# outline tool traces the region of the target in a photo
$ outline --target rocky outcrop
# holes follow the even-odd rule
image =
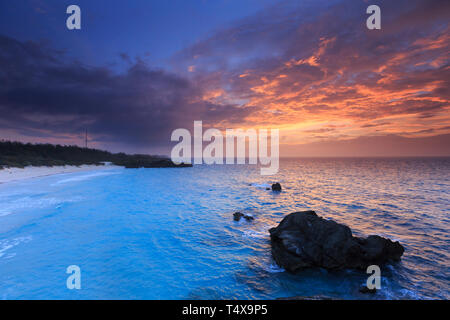
[[[281,185],[279,184],[281,183],[273,183],[271,187],[272,191],[281,191],[282,189]]]
[[[153,158],[149,156],[142,156],[140,159],[137,155],[136,158],[132,158],[114,162],[115,165],[123,166],[128,169],[141,168],[177,168],[192,167],[192,164],[186,164],[184,163],[176,164],[170,159],[160,158],[156,158],[158,157]]]
[[[401,244],[379,236],[373,235],[366,238],[353,237],[350,227],[339,223],[321,218],[313,211],[293,212],[286,216],[277,227],[270,230],[273,257],[277,264],[290,272],[296,272],[306,268],[317,267],[328,269],[342,269],[346,268],[365,269],[370,265],[381,265],[389,261],[399,260],[405,250]]]
[[[254,217],[249,215],[244,214],[240,212],[235,212],[233,215],[235,221],[240,221],[241,218],[243,218],[247,220],[247,221],[251,221],[254,220]]]

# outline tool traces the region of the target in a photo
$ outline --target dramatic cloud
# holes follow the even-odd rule
[[[315,1],[284,2],[259,15],[196,44],[178,55],[176,61],[181,70],[185,64],[195,68],[194,79],[213,92],[220,93],[209,101],[232,102],[241,101],[243,106],[258,109],[245,119],[244,125],[280,126],[291,142],[303,143],[323,138],[323,134],[317,135],[311,132],[328,132],[326,138],[349,137],[384,134],[419,135],[447,133],[449,124],[450,34],[448,23],[450,16],[450,4],[446,1],[383,1],[380,5],[382,9],[382,30],[368,30],[365,26],[367,3],[362,1],[330,1],[326,3]]]
[[[0,35],[0,134],[40,140],[74,142],[87,127],[96,145],[122,149],[128,145],[131,150],[169,146],[171,130],[182,127],[191,128],[193,120],[203,120],[206,125],[220,128],[233,127],[273,127],[281,129],[282,141],[292,151],[295,145],[326,146],[326,141],[359,141],[359,137],[386,137],[376,141],[414,142],[418,153],[428,154],[429,150],[420,146],[424,137],[436,136],[440,143],[448,141],[450,130],[450,68],[449,64],[450,46],[450,2],[443,0],[376,1],[334,0],[327,1],[307,0],[303,1],[282,1],[257,15],[241,20],[184,49],[171,59],[174,72],[151,68],[140,59],[132,59],[126,51],[119,55],[130,67],[124,72],[119,73],[107,67],[92,67],[69,59],[64,53],[53,50],[46,43],[22,42]],[[365,25],[368,16],[365,12],[368,4],[379,4],[382,9],[382,30],[368,30]],[[442,146],[450,155],[449,142]]]
[[[139,147],[167,146],[170,142],[170,134],[174,129],[186,126],[191,127],[194,120],[201,119],[207,122],[215,123],[225,119],[230,120],[245,117],[251,110],[244,110],[232,105],[218,105],[202,100],[202,89],[194,87],[188,80],[160,70],[153,70],[141,61],[136,61],[124,74],[117,74],[106,68],[90,67],[77,62],[66,61],[62,53],[53,51],[44,44],[30,42],[22,43],[0,35],[0,81],[1,85],[0,90],[0,128],[14,130],[22,136],[49,138],[57,134],[59,139],[63,138],[71,143],[87,128],[97,143],[105,143],[109,145],[128,144]]]

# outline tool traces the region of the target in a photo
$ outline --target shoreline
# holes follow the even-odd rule
[[[0,185],[7,183],[48,176],[60,174],[80,172],[86,172],[100,170],[104,170],[114,168],[120,168],[120,166],[111,165],[107,164],[108,165],[88,165],[72,166],[74,165],[56,166],[51,167],[49,166],[28,166],[24,168],[15,168],[17,167],[4,168],[0,170]]]

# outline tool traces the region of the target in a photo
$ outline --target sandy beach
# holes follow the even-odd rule
[[[103,165],[99,166],[95,165],[83,165],[79,166],[58,166],[48,167],[44,166],[40,167],[35,167],[31,166],[23,168],[5,168],[0,170],[0,184],[16,181],[46,176],[58,174],[91,171],[103,170],[110,169],[117,166],[109,165]]]

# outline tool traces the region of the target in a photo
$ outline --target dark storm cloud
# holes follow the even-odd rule
[[[231,119],[244,117],[248,111],[240,109],[232,105],[215,105],[201,100],[202,90],[195,87],[187,80],[161,70],[153,70],[141,61],[135,63],[124,73],[116,73],[105,67],[92,67],[66,59],[63,53],[54,51],[44,43],[27,42],[25,43],[0,35],[0,114],[0,127],[14,129],[22,134],[34,137],[59,134],[76,135],[88,128],[98,141],[119,142],[123,143],[161,145],[169,144],[171,130],[181,127],[192,127],[192,121],[198,119],[213,123],[225,118]]]

